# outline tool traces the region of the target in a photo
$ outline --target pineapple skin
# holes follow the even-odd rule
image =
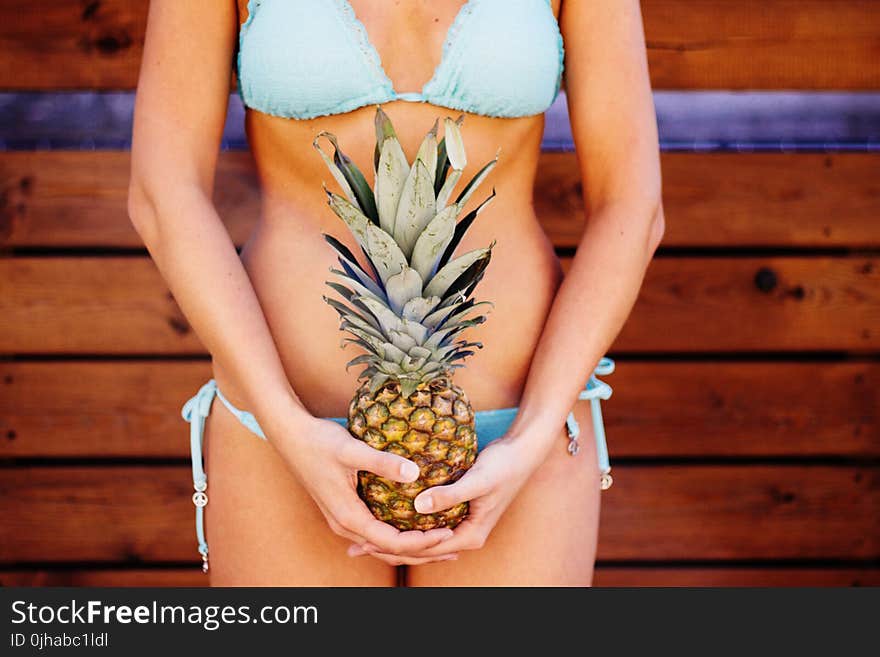
[[[473,408],[463,390],[452,383],[448,376],[439,376],[427,382],[420,383],[410,397],[404,397],[397,382],[391,380],[372,394],[366,382],[357,390],[349,407],[348,426],[350,433],[374,448],[399,455],[416,463],[420,469],[420,476],[415,482],[401,483],[364,471],[358,472],[358,493],[376,518],[402,530],[426,530],[443,527],[454,528],[468,515],[469,506],[466,501],[449,509],[429,514],[418,513],[414,507],[414,500],[424,489],[451,483],[459,479],[473,464],[477,455],[477,440]]]

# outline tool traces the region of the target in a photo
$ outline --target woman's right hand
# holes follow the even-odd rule
[[[357,494],[357,471],[365,470],[398,482],[413,482],[419,477],[419,467],[413,462],[396,455],[378,450],[352,436],[345,428],[333,421],[311,416],[299,424],[294,436],[288,432],[272,441],[296,477],[309,493],[325,517],[332,531],[356,544],[361,549],[350,549],[348,553],[352,557],[370,554],[391,565],[414,565],[457,558],[457,554],[443,554],[429,558],[411,556],[439,544],[453,536],[453,532],[445,528],[422,531],[401,531],[375,518]]]

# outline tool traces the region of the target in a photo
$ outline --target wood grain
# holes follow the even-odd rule
[[[662,157],[667,228],[664,247],[796,246],[801,247],[880,247],[880,225],[877,221],[880,187],[876,173],[880,165],[880,154],[665,153]],[[129,153],[117,151],[0,152],[0,245],[11,247],[143,247],[127,217],[126,204],[129,169]],[[583,230],[584,209],[579,169],[575,153],[542,153],[535,185],[535,211],[550,239],[559,247],[576,247]],[[223,152],[218,165],[215,203],[236,243],[243,244],[259,215],[259,190],[251,156],[248,152]]]
[[[147,0],[31,0],[24,12],[20,3],[13,0],[0,0],[0,89],[129,89],[135,87],[142,54],[148,4]]]
[[[202,352],[203,348],[179,309],[152,262],[144,257],[115,258],[18,258],[0,261],[0,348],[4,352],[40,353],[89,352],[98,353],[173,353]]]
[[[874,89],[880,87],[880,73],[874,64],[880,45],[880,31],[876,3],[871,0],[642,0],[642,5],[652,82],[656,88],[764,89],[769,88],[815,89]],[[99,3],[82,0],[31,0],[25,13],[16,0],[0,0],[0,89],[71,89],[76,88],[125,89],[134,87],[141,55],[147,0],[104,0]]]
[[[650,267],[633,312],[614,344],[614,348],[623,351],[724,351],[827,350],[871,351],[880,347],[880,264],[873,258],[787,257],[763,258],[701,258],[663,258],[655,261]]]
[[[726,362],[657,362],[621,361],[614,374],[604,378],[614,389],[613,397],[602,405],[612,459],[631,457],[880,457],[880,364],[872,362],[811,363]],[[0,458],[188,458],[188,430],[180,416],[180,406],[211,376],[210,364],[204,361],[0,362]]]
[[[663,247],[727,247],[794,246],[800,247],[873,246],[880,244],[880,225],[876,219],[880,202],[880,181],[875,173],[880,167],[880,154],[736,153],[664,153],[662,159],[664,211],[667,223]],[[575,153],[542,153],[535,188],[535,210],[546,232],[558,247],[577,246],[583,231],[584,209],[580,176]]]
[[[128,218],[127,209],[130,157],[128,151],[19,151],[0,153],[0,245],[38,247],[144,247]],[[241,245],[255,224],[259,211],[259,193],[251,153],[243,152],[222,152],[216,178],[215,203],[235,242]]]
[[[662,258],[652,263],[633,313],[613,347],[614,351],[634,353],[669,351],[673,352],[823,350],[872,351],[880,347],[880,263],[873,257],[730,257]],[[199,353],[203,350],[151,261],[145,257],[22,257],[0,260],[0,354],[126,354],[139,353],[166,354]]]
[[[694,568],[658,567],[644,568],[600,566],[596,570],[594,586],[617,587],[737,587],[747,586],[770,587],[835,587],[880,586],[880,569],[862,568],[845,568],[833,569],[811,568],[764,568],[734,567]]]
[[[880,570],[868,568],[839,568],[835,569],[802,567],[784,568],[751,568],[719,566],[712,568],[605,566],[599,564],[596,570],[594,585],[606,587],[707,586],[758,586],[787,587],[800,586],[843,587],[880,585]],[[197,566],[165,568],[108,568],[102,569],[0,570],[0,586],[153,587],[199,587],[208,585],[208,579]]]
[[[604,495],[599,556],[603,560],[814,559],[875,559],[880,557],[880,468],[873,466],[637,466],[615,467],[615,485]],[[0,563],[35,562],[106,562],[135,564],[145,562],[195,562],[191,472],[188,466],[58,466],[50,467],[23,467],[6,470],[0,480],[0,493],[5,502],[4,521],[0,526]]]
[[[756,89],[874,89],[880,86],[880,69],[872,64],[880,51],[880,19],[876,2],[868,0],[643,0],[642,5],[651,74],[655,88]]]

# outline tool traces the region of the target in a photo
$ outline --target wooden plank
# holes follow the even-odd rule
[[[189,457],[188,428],[180,415],[181,406],[212,375],[210,362],[153,362],[135,361],[131,362],[68,362],[0,363],[0,457],[90,457],[94,458],[133,457]]]
[[[616,352],[657,352],[828,350],[872,351],[880,348],[880,265],[875,257],[660,258],[651,265],[636,308],[613,347]],[[23,257],[0,260],[0,353],[17,354],[101,353],[114,354],[147,353],[201,353],[202,347],[173,300],[153,263],[145,257],[68,258]]]
[[[880,208],[880,186],[876,172],[880,167],[880,154],[736,153],[666,153],[662,155],[663,195],[667,227],[663,242],[664,247],[725,247],[786,246],[809,247],[858,246],[866,247],[880,245],[880,225],[876,219]],[[541,157],[535,185],[535,208],[545,230],[557,246],[576,247],[583,232],[584,209],[579,171],[574,153],[544,153]]]
[[[855,89],[880,87],[880,72],[872,65],[880,48],[880,22],[875,1],[868,0],[643,0],[642,4],[652,81],[656,88],[804,88]],[[97,3],[31,0],[25,13],[15,0],[0,0],[0,88],[11,89],[89,88],[118,89],[134,87],[141,56],[147,1],[107,0]]]
[[[748,586],[769,587],[848,587],[880,585],[880,569],[858,568],[823,569],[819,568],[757,568],[751,567],[739,568],[721,566],[710,568],[667,568],[661,567],[641,568],[609,566],[598,566],[594,580],[594,586],[613,587],[734,587]]]
[[[727,351],[841,350],[868,351],[880,347],[880,266],[875,258],[788,257],[762,258],[665,258],[657,260],[650,267],[633,313],[614,344],[614,349],[637,352],[666,351]]]
[[[203,348],[179,309],[152,262],[144,257],[116,258],[25,258],[0,261],[0,351],[30,353],[92,352],[97,353],[173,353],[202,352]]]
[[[707,362],[693,363],[620,361],[614,374],[604,378],[614,389],[613,397],[602,405],[612,457],[705,456],[715,457],[828,456],[880,456],[880,366],[876,363],[819,363]]]
[[[880,86],[880,69],[872,64],[880,51],[880,10],[873,0],[644,0],[642,4],[651,73],[655,88],[758,89],[874,89]]]
[[[663,246],[682,247],[719,246],[880,247],[880,229],[876,220],[880,199],[876,172],[880,166],[880,154],[668,153],[663,155],[664,203],[668,224]],[[0,152],[0,245],[15,247],[142,247],[140,240],[127,218],[126,203],[130,155],[119,151]],[[582,233],[584,210],[579,170],[575,153],[542,153],[535,185],[535,211],[551,240],[559,247],[575,247]],[[242,244],[259,216],[259,190],[251,156],[245,152],[223,152],[218,167],[215,203],[235,242]]]
[[[880,468],[870,467],[782,466],[632,466],[616,469],[615,486],[622,483],[616,495],[603,495],[599,558],[607,560],[797,558],[874,558],[880,549]]]
[[[103,0],[99,2],[56,0],[31,0],[25,12],[15,0],[0,0],[0,41],[0,89],[130,89],[135,87],[142,54],[148,4],[147,0]]]
[[[653,362],[623,361],[606,381],[615,389],[612,399],[603,406],[612,457],[718,457],[819,456],[880,457],[880,364],[871,362],[813,363],[736,362]],[[178,414],[181,406],[211,375],[210,363],[202,361],[47,362],[0,362],[0,458],[188,458],[187,428]]]
[[[129,179],[130,157],[127,151],[24,151],[0,153],[0,245],[15,247],[144,247],[129,220],[126,207]],[[221,154],[216,179],[215,203],[236,243],[243,244],[259,213],[259,195],[255,168],[249,152],[225,152]]]
[[[598,564],[594,580],[594,586],[611,587],[641,587],[674,586],[706,587],[753,586],[789,587],[794,586],[829,587],[880,586],[880,570],[868,568],[844,568],[832,569],[797,567],[790,568],[728,567],[723,565],[711,568],[605,566]],[[208,579],[196,565],[191,567],[122,569],[118,568],[94,569],[12,570],[0,571],[0,586],[38,587],[53,586],[98,587],[199,587],[208,585]]]
[[[54,586],[81,587],[191,587],[208,586],[208,578],[198,567],[185,568],[96,569],[31,570],[10,570],[0,571],[0,586],[15,586],[38,587]]]
[[[604,494],[599,556],[602,560],[829,559],[875,559],[880,557],[880,468],[873,466],[627,466],[615,467],[615,486]],[[6,504],[0,531],[0,563],[75,562],[188,562],[196,556],[191,497],[191,472],[187,466],[115,466],[111,467],[59,466],[8,468],[0,479],[0,491]]]

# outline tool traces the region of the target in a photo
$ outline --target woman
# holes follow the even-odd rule
[[[571,410],[587,432],[590,410],[576,400],[583,383],[620,330],[663,232],[658,143],[638,0],[412,0],[393,4],[363,0],[224,0],[152,0],[135,113],[129,215],[183,311],[213,357],[214,379],[230,406],[215,404],[206,424],[206,470],[212,475],[209,507],[212,585],[389,586],[398,582],[395,566],[406,565],[406,584],[413,585],[587,585],[591,582],[597,539],[599,496],[595,450],[569,455],[565,421]],[[486,182],[498,195],[459,247],[464,251],[498,240],[479,294],[496,305],[488,323],[469,330],[487,346],[455,375],[476,410],[520,406],[506,434],[483,449],[472,469],[454,484],[428,490],[415,504],[421,513],[472,500],[470,517],[455,530],[399,531],[373,518],[355,491],[355,472],[365,469],[403,482],[413,479],[412,462],[371,448],[326,418],[344,416],[356,384],[354,372],[346,373],[336,315],[322,301],[324,279],[335,258],[321,234],[343,235],[321,189],[327,171],[310,144],[321,129],[334,133],[354,163],[370,163],[376,103],[392,118],[405,153],[411,158],[435,118],[464,112],[463,134],[469,151],[465,181],[501,147],[503,157]],[[565,279],[531,204],[545,111],[559,90],[562,68],[588,215],[582,239]],[[217,155],[225,120],[231,69],[237,66],[246,112],[246,128],[263,192],[260,221],[239,256],[211,201]],[[228,408],[248,409],[268,439],[262,442]]]

